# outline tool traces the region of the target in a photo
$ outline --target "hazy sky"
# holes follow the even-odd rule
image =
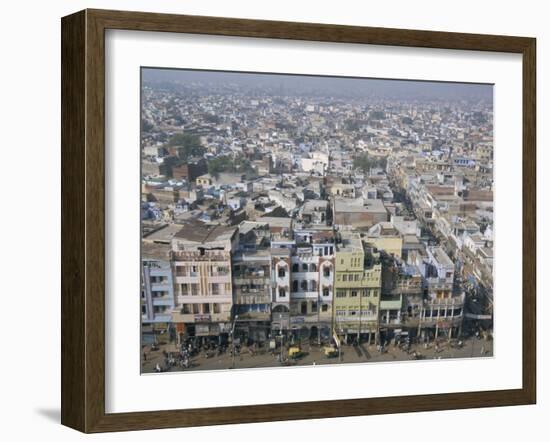
[[[199,82],[211,85],[218,85],[232,83],[245,90],[267,88],[285,94],[291,93],[333,96],[370,96],[382,98],[435,99],[457,99],[492,100],[493,86],[486,84],[478,84],[439,82],[354,78],[310,76],[278,74],[238,73],[214,71],[144,68],[142,72],[143,82],[155,82],[164,81],[183,83]]]

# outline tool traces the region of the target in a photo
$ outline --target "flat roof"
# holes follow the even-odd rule
[[[381,199],[365,199],[359,198],[350,200],[341,198],[335,198],[335,212],[355,212],[359,213],[366,212],[382,213],[386,213],[386,209]]]
[[[170,252],[171,248],[170,244],[158,243],[142,241],[141,248],[141,259],[153,259],[163,261],[168,261],[170,257]]]
[[[177,233],[181,230],[182,226],[181,224],[167,224],[146,234],[143,237],[144,242],[165,242],[168,244]]]
[[[237,229],[235,226],[210,225],[195,223],[191,223],[181,227],[179,231],[176,233],[175,238],[197,243],[205,243],[215,241],[221,241],[230,240]]]

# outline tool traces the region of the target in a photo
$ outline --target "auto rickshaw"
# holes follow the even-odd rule
[[[323,349],[323,350],[325,357],[329,358],[333,358],[338,356],[338,350],[331,346],[325,346]]]
[[[290,347],[288,351],[288,357],[291,359],[297,359],[301,357],[302,356],[302,352],[300,348],[301,347],[295,346],[291,347]]]

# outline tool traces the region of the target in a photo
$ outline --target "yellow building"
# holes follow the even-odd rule
[[[378,250],[382,250],[391,255],[392,255],[400,259],[402,254],[403,240],[401,235],[393,225],[391,222],[380,222],[369,229],[366,241],[367,243]]]
[[[378,317],[381,287],[381,266],[378,256],[365,246],[359,234],[351,232],[341,232],[341,242],[337,242],[335,265],[335,296],[333,302],[333,316],[334,332],[341,338],[348,342],[363,338],[371,341],[376,338],[378,327]]]

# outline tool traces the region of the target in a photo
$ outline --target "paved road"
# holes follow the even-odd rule
[[[412,346],[409,353],[403,351],[397,347],[389,346],[386,352],[380,353],[374,345],[362,344],[356,347],[343,345],[340,358],[327,358],[320,347],[306,345],[301,349],[307,354],[299,360],[290,364],[300,366],[345,363],[365,363],[403,361],[413,360],[412,351],[415,351],[421,355],[421,359],[443,359],[479,357],[493,357],[493,342],[474,338],[465,340],[462,348],[450,348],[447,342],[440,343],[437,349],[433,343],[427,348],[420,344]],[[170,371],[214,370],[221,369],[230,369],[233,365],[232,358],[229,351],[224,354],[208,358],[202,353],[190,359],[191,364],[190,368],[171,367]],[[252,355],[244,348],[240,355],[236,355],[233,368],[254,368],[277,367],[282,366],[278,359],[279,351],[275,354],[267,353]],[[162,350],[170,352],[177,351],[175,344],[164,344],[156,351],[151,351],[149,345],[145,347],[146,360],[142,362],[142,373],[153,373],[156,365],[164,366],[164,358]]]

